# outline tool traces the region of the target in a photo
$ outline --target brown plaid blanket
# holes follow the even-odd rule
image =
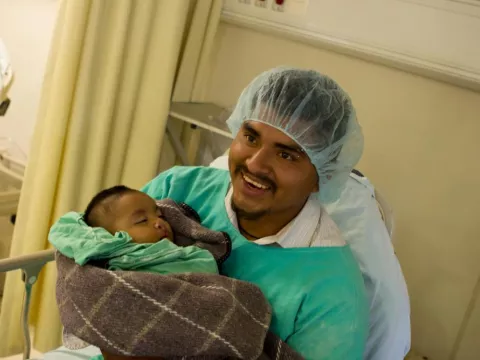
[[[220,275],[195,273],[164,275],[143,272],[111,271],[92,265],[81,266],[57,252],[56,260],[58,272],[56,294],[61,320],[66,332],[111,354],[136,357],[140,356],[167,359],[261,359],[295,360],[302,358],[268,330],[271,318],[271,308],[262,293],[255,285]],[[184,245],[191,243],[209,249],[220,263],[227,257],[231,247],[225,244],[225,237],[200,226],[195,213],[187,207],[170,202],[162,202],[169,207],[168,211],[162,205],[162,211],[174,230],[176,238],[183,239]]]

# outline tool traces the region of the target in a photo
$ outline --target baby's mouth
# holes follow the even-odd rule
[[[168,232],[166,230],[163,226],[159,226],[161,227],[156,228],[156,230],[160,240],[166,238],[168,236]]]

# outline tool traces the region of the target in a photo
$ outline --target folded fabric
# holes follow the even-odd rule
[[[206,356],[211,359],[235,358],[258,359],[262,353],[271,317],[271,309],[260,290],[252,284],[213,274],[175,274],[166,276],[152,273],[124,271],[112,271],[88,265],[80,266],[57,252],[56,261],[58,273],[56,294],[62,323],[67,332],[112,354],[136,356],[156,356],[167,359],[188,356],[192,358]],[[126,323],[126,312],[133,314]]]

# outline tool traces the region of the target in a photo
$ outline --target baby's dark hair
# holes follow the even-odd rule
[[[103,190],[93,197],[93,198],[88,205],[84,213],[84,220],[86,224],[92,227],[103,227],[100,221],[104,220],[105,216],[109,214],[111,210],[112,201],[116,200],[128,193],[134,192],[138,191],[122,185],[118,185],[107,189]]]

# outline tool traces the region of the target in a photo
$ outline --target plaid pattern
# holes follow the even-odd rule
[[[177,274],[166,276],[151,273],[135,272],[114,272],[92,266],[80,266],[57,252],[56,259],[58,272],[57,285],[57,302],[62,322],[67,332],[110,353],[135,356],[156,356],[168,359],[274,359],[278,360],[301,359],[298,355],[271,333],[267,334],[271,316],[271,310],[261,291],[255,285],[222,276],[207,274]]]
[[[221,276],[208,274],[177,274],[166,276],[151,273],[131,272],[115,272],[91,266],[80,266],[62,255],[57,255],[57,301],[64,329],[88,343],[114,354],[140,356],[155,356],[169,358],[181,357],[186,355],[197,356],[217,356],[248,359],[256,359],[261,353],[271,317],[270,308],[259,289],[250,284]]]

